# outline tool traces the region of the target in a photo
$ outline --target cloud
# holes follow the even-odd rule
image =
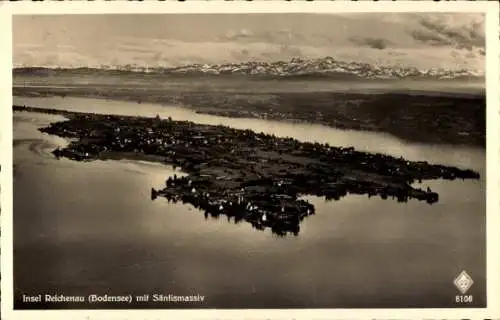
[[[254,34],[251,30],[244,28],[237,30],[231,30],[226,33],[224,37],[224,40],[236,41],[254,38]]]
[[[393,51],[389,51],[386,53],[390,56],[398,57],[405,56],[409,53],[403,52]]]
[[[390,43],[388,40],[380,38],[362,37],[357,36],[353,37],[350,37],[349,40],[354,43],[361,46],[367,46],[374,49],[379,49],[381,50],[386,48]]]
[[[433,46],[447,46],[453,44],[450,40],[443,36],[430,30],[423,29],[417,29],[409,32],[412,37],[416,40]]]
[[[304,36],[298,33],[292,31],[288,29],[284,29],[269,31],[259,31],[257,32],[247,28],[241,28],[243,29],[233,30],[227,31],[223,36],[218,38],[219,41],[227,42],[225,41],[244,42],[246,43],[251,42],[263,42],[267,43],[290,44],[300,42],[305,40]]]
[[[465,54],[465,58],[471,59],[475,59],[477,57],[475,52],[471,51]]]
[[[304,55],[300,47],[296,46],[285,45],[281,45],[279,51],[280,49],[280,53],[282,56],[295,57],[302,56]]]
[[[471,50],[472,48],[485,46],[485,39],[484,20],[472,21],[464,23],[453,23],[453,19],[442,19],[431,16],[423,16],[418,20],[418,24],[416,28],[407,32],[416,40],[420,42],[434,46],[452,46],[461,49],[466,49]]]

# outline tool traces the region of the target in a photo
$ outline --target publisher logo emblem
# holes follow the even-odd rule
[[[462,271],[454,280],[453,282],[454,284],[461,293],[464,294],[468,291],[473,284],[474,283],[472,279],[467,273],[466,271]]]

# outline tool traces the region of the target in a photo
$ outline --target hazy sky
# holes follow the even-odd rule
[[[388,64],[400,64],[422,68],[439,67],[484,70],[484,14],[381,13],[366,13],[362,14],[233,14],[203,15],[199,14],[117,15],[15,16],[13,24],[14,64],[19,65],[112,65],[135,64],[141,65],[166,66],[193,63],[218,63],[251,60],[280,60],[298,56],[312,58],[331,56],[344,60]]]

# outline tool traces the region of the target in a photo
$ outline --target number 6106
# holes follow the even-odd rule
[[[456,303],[472,303],[473,301],[473,296],[471,295],[457,295],[455,298]]]

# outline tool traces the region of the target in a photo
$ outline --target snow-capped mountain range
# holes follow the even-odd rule
[[[469,69],[418,69],[414,67],[379,65],[365,63],[340,61],[332,57],[318,59],[293,58],[287,61],[278,61],[272,62],[256,61],[222,64],[192,64],[183,66],[166,68],[134,65],[114,66],[103,65],[99,67],[77,67],[71,68],[49,67],[27,67],[21,66],[14,68],[14,74],[19,73],[59,71],[113,71],[179,75],[238,75],[280,77],[303,77],[307,76],[314,77],[364,79],[392,79],[415,78],[450,79],[477,78],[484,77],[484,73]]]

